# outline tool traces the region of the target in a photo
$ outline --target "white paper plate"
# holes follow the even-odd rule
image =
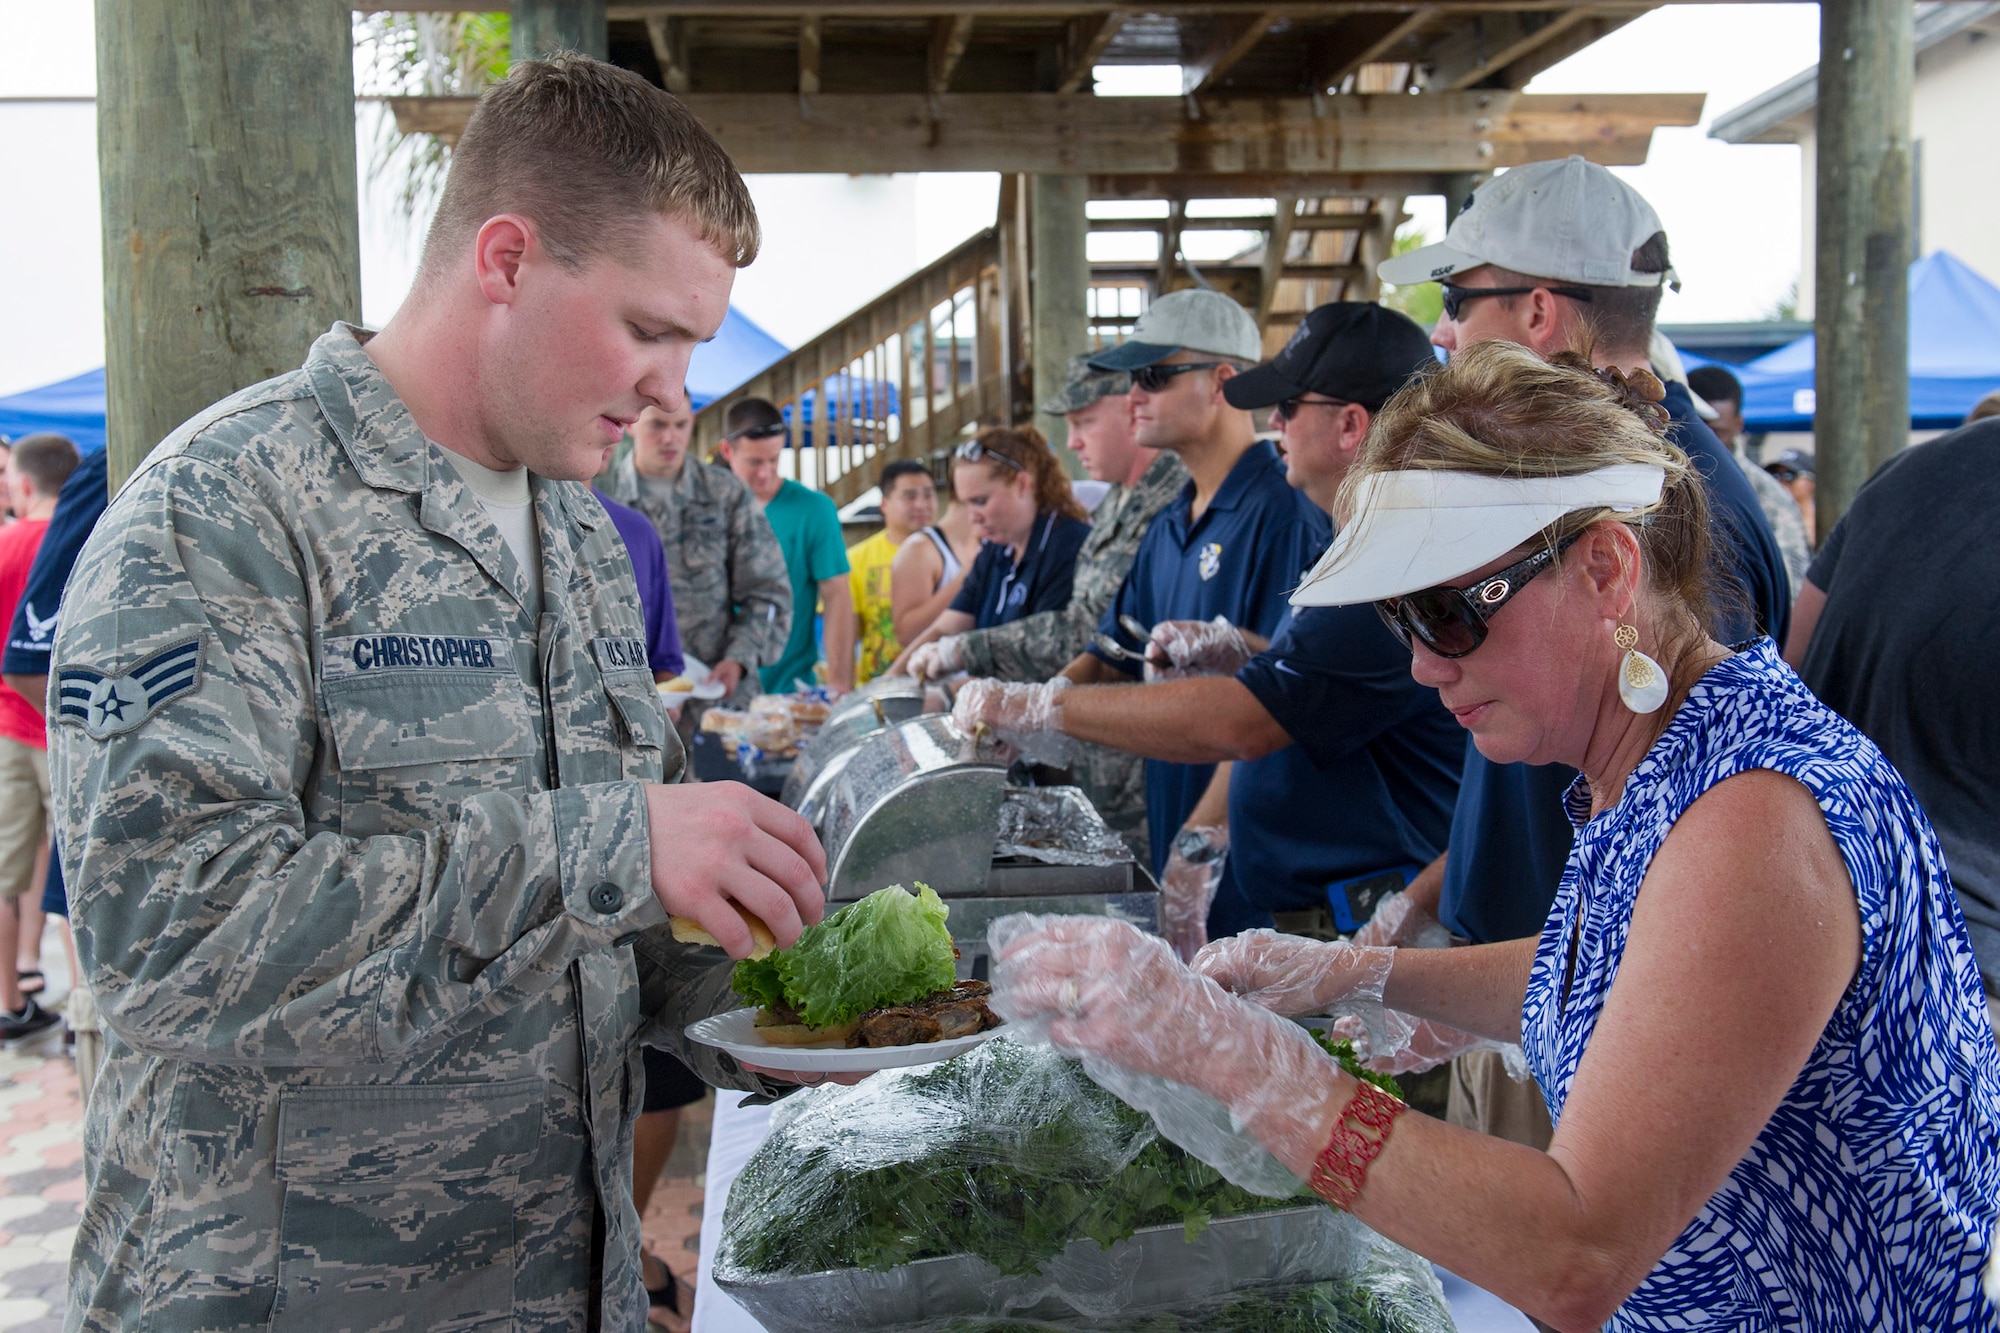
[[[700,1020],[686,1028],[688,1038],[722,1049],[741,1061],[767,1068],[801,1072],[867,1072],[932,1063],[949,1059],[997,1035],[1002,1029],[990,1029],[969,1036],[929,1043],[888,1047],[828,1048],[793,1047],[766,1043],[754,1030],[755,1009],[745,1008]]]

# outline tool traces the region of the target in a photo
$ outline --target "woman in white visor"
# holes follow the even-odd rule
[[[1810,695],[1767,640],[1730,647],[1711,638],[1709,510],[1701,480],[1659,432],[1658,386],[1494,341],[1469,348],[1385,406],[1343,495],[1341,533],[1294,599],[1299,604],[1373,603],[1411,648],[1413,669],[1495,762],[1566,763],[1582,772],[1566,802],[1577,836],[1553,911],[1539,940],[1431,951],[1364,948],[1256,932],[1212,944],[1184,969],[1162,943],[1118,922],[1018,917],[999,930],[994,1007],[1095,1061],[1192,1085],[1324,1198],[1560,1330],[1995,1329],[1977,1280],[2000,1201],[2000,1063],[1972,953],[1936,838],[1908,788],[1871,742]],[[1359,1014],[1374,1054],[1408,1066],[1411,1040],[1438,1059],[1478,1041],[1521,1044],[1556,1126],[1546,1153],[1429,1120],[1339,1071],[1287,1016]]]

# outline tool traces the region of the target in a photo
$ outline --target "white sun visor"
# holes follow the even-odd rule
[[[1664,484],[1664,468],[1648,464],[1622,464],[1562,477],[1509,478],[1454,471],[1417,469],[1377,473],[1364,478],[1357,489],[1354,515],[1291,597],[1293,606],[1348,605],[1397,597],[1463,577],[1507,553],[1567,513],[1602,508],[1628,513],[1658,503]]]

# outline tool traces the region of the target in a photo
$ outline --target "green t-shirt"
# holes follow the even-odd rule
[[[791,584],[793,611],[789,636],[780,660],[759,670],[760,681],[766,693],[792,691],[800,678],[811,683],[819,656],[815,633],[819,582],[850,572],[838,512],[831,498],[787,479],[765,507],[765,513],[783,552]]]

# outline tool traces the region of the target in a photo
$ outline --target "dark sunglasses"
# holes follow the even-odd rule
[[[1301,409],[1307,407],[1341,408],[1352,404],[1350,400],[1331,399],[1311,400],[1298,397],[1284,399],[1275,404],[1275,409],[1281,418],[1286,421],[1293,420]]]
[[[987,446],[977,439],[972,439],[959,444],[954,451],[954,456],[957,460],[969,462],[990,461],[1001,463],[1017,471],[1026,471],[1025,465],[1003,453]]]
[[[723,436],[723,441],[732,441],[738,439],[767,439],[788,434],[788,426],[783,423],[773,423],[765,425],[747,427]]]
[[[1547,290],[1553,294],[1588,304],[1594,298],[1589,290],[1582,287],[1542,285],[1523,287],[1467,287],[1442,284],[1442,307],[1445,317],[1456,321],[1463,306],[1470,301],[1485,297],[1525,295],[1537,290]]]
[[[1546,547],[1470,587],[1438,586],[1374,604],[1379,616],[1407,649],[1415,637],[1441,658],[1462,658],[1477,649],[1487,638],[1490,618],[1531,580],[1558,561],[1561,555],[1582,535],[1580,531],[1561,540],[1552,551]]]
[[[1130,372],[1134,386],[1148,393],[1158,393],[1164,390],[1175,376],[1194,371],[1217,368],[1222,362],[1200,362],[1169,365],[1153,365],[1139,368]]]

